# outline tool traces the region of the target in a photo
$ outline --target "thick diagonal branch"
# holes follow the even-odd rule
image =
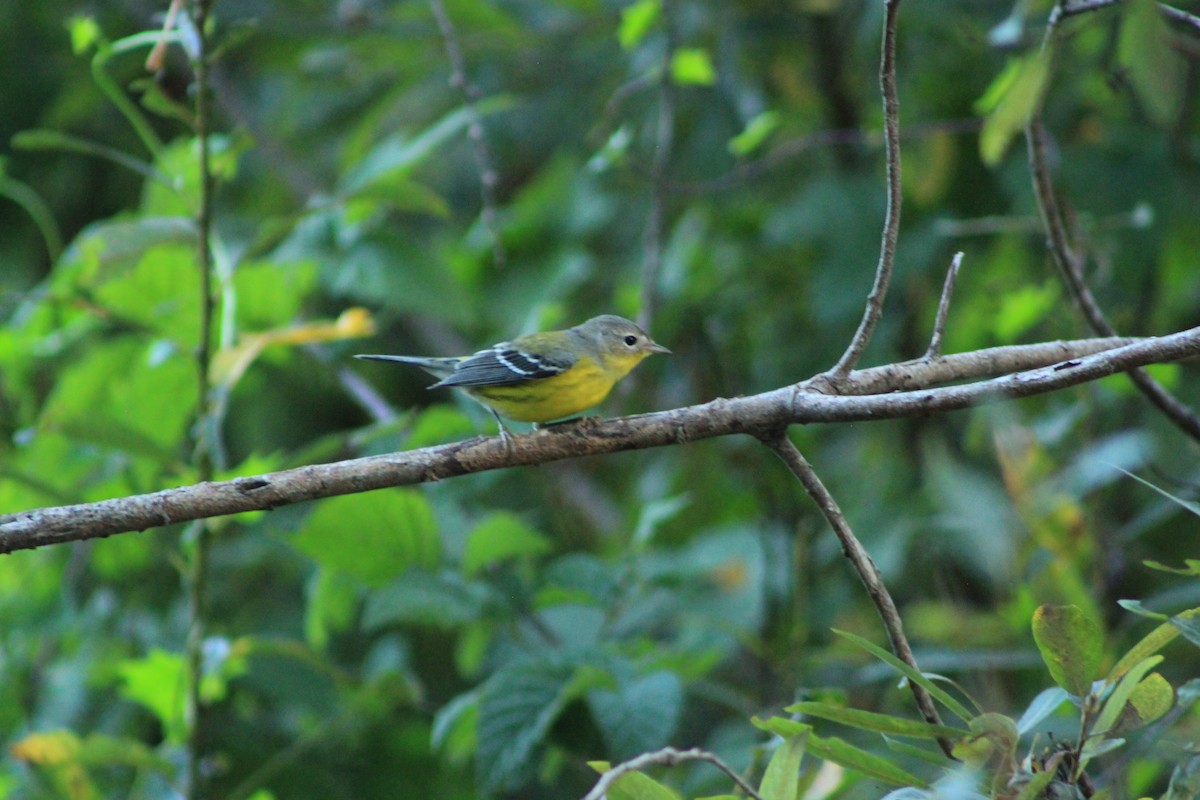
[[[1047,366],[967,384],[856,396],[835,396],[814,389],[812,383],[790,385],[756,395],[724,399],[657,413],[606,420],[588,419],[547,428],[515,438],[510,445],[495,437],[477,437],[461,442],[217,482],[209,482],[130,497],[0,515],[0,553],[105,536],[215,516],[272,508],[327,497],[438,480],[471,473],[621,451],[674,445],[732,434],[762,436],[792,424],[862,421],[927,415],[1056,391],[1141,366],[1200,355],[1199,327],[1160,338],[1145,339],[1090,355],[1076,355]],[[882,386],[905,384],[905,371],[893,364],[891,373],[872,371]],[[912,367],[928,376],[956,360],[952,357]],[[995,362],[984,359],[979,368],[993,370]]]

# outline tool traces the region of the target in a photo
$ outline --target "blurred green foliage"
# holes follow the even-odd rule
[[[468,112],[430,7],[377,0],[214,3],[215,410],[201,421],[194,355],[201,327],[195,217],[200,190],[190,68],[177,39],[159,73],[144,70],[165,3],[75,4],[57,1],[0,5],[0,74],[0,160],[0,513],[146,492],[195,481],[195,442],[210,441],[223,478],[449,441],[492,429],[488,416],[459,397],[425,393],[423,375],[352,361],[355,351],[448,354],[605,312],[637,314],[648,247],[662,250],[652,334],[676,355],[646,363],[605,405],[605,414],[661,409],[782,386],[834,364],[857,323],[877,258],[884,199],[877,72],[882,3],[444,1],[476,100]],[[184,695],[194,679],[205,704],[202,771],[213,798],[580,797],[603,766],[668,744],[704,747],[761,778],[763,797],[873,797],[894,781],[954,794],[975,786],[926,739],[920,747],[877,738],[920,728],[894,673],[831,629],[882,642],[878,620],[823,521],[764,447],[733,439],[462,478],[214,521],[202,676],[186,670],[188,542],[173,527],[0,558],[0,795],[19,798],[174,797],[185,755]],[[1120,471],[1135,471],[1185,501],[1197,493],[1197,450],[1117,377],[1059,395],[932,418],[793,431],[885,575],[924,669],[954,678],[966,762],[994,770],[1078,736],[1082,724],[1105,724],[1089,750],[1112,797],[1194,796],[1196,648],[1170,639],[1198,640],[1185,610],[1200,605],[1194,515]],[[913,358],[925,350],[945,270],[955,250],[966,253],[946,335],[946,351],[1087,335],[1047,260],[1020,141],[1023,122],[1039,102],[1056,143],[1056,173],[1092,254],[1091,287],[1122,333],[1154,335],[1197,324],[1200,139],[1195,33],[1167,24],[1148,0],[1069,18],[1053,54],[1039,50],[1048,3],[904,4],[899,33],[905,204],[895,283],[868,363]],[[609,797],[688,797],[732,791],[711,766],[621,779]],[[482,214],[475,114],[497,179],[495,227]],[[666,79],[673,143],[661,186],[651,182]],[[1200,384],[1188,365],[1160,373],[1190,403]],[[656,194],[665,197],[662,241],[643,238]],[[1146,609],[1175,616],[1147,643]],[[822,737],[779,711],[816,717]],[[500,231],[506,264],[494,263],[493,230]]]

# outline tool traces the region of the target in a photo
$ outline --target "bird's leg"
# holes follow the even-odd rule
[[[512,434],[507,428],[502,419],[496,410],[488,407],[497,422],[499,427],[500,435],[511,455],[514,442]]]

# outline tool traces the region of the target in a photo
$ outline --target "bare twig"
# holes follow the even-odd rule
[[[930,343],[925,355],[925,359],[936,359],[941,357],[944,332],[946,325],[950,303],[964,253],[960,251],[955,254],[945,280],[936,315]]]
[[[452,71],[450,84],[460,91],[463,97],[463,103],[468,119],[468,135],[471,141],[480,177],[481,217],[492,239],[493,260],[497,269],[506,266],[506,253],[499,224],[495,192],[498,181],[498,176],[487,140],[481,116],[476,105],[481,96],[481,91],[468,79],[465,60],[454,26],[441,0],[429,0],[429,5],[441,33]]]
[[[1149,338],[1091,355],[1073,355],[1057,364],[972,383],[859,396],[835,396],[816,389],[818,379],[749,396],[715,400],[702,404],[649,414],[605,420],[589,419],[544,428],[506,443],[495,437],[478,437],[445,445],[188,486],[104,501],[0,515],[0,553],[105,536],[208,517],[273,508],[309,500],[444,479],[470,473],[628,450],[667,446],[734,434],[765,435],[793,424],[878,420],[931,414],[1056,391],[1148,364],[1167,362],[1200,355],[1199,327],[1159,338]],[[912,368],[929,377],[954,359],[949,357],[935,362],[922,362]],[[884,383],[903,382],[894,376],[879,378]],[[986,360],[980,368],[993,369],[994,363]]]
[[[650,328],[657,302],[657,286],[662,260],[662,238],[667,198],[667,173],[671,158],[674,134],[676,94],[671,72],[671,65],[675,50],[675,31],[670,0],[664,0],[662,7],[663,20],[666,33],[661,68],[656,136],[651,171],[651,202],[642,241],[643,249],[640,304],[637,321],[645,330]]]
[[[899,136],[899,109],[895,61],[896,21],[900,0],[886,0],[880,75],[880,81],[883,100],[887,187],[887,205],[879,259],[874,281],[860,324],[844,354],[830,371],[830,377],[836,381],[848,374],[856,365],[871,338],[881,316],[894,263],[898,237],[902,199]]]
[[[1103,336],[1116,336],[1115,332],[1087,284],[1083,274],[1084,256],[1072,241],[1059,205],[1048,165],[1046,130],[1039,120],[1034,117],[1026,128],[1027,145],[1034,192],[1047,235],[1047,246],[1073,302],[1094,332]],[[1130,370],[1130,379],[1144,396],[1178,427],[1194,439],[1200,441],[1200,416],[1176,398],[1142,369]]]
[[[905,635],[900,615],[873,560],[854,534],[838,504],[809,463],[791,441],[784,429],[762,438],[763,443],[776,453],[802,485],[832,527],[842,547],[842,551],[863,583],[882,620],[893,651],[896,656],[914,669],[920,671]],[[914,682],[908,682],[917,705],[925,720],[932,725],[942,725],[941,719],[931,697],[925,689]],[[950,740],[939,737],[937,742],[948,757],[953,757]]]
[[[739,775],[714,754],[697,748],[681,751],[670,747],[643,754],[615,766],[603,773],[591,791],[582,800],[602,800],[614,782],[626,774],[642,770],[650,766],[674,766],[691,761],[700,761],[714,765],[723,772],[752,800],[762,800],[761,796]]]

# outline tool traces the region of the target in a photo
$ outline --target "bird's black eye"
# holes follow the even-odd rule
[[[635,335],[630,334],[624,337],[624,343],[628,346],[632,347],[636,344],[638,340]]]

